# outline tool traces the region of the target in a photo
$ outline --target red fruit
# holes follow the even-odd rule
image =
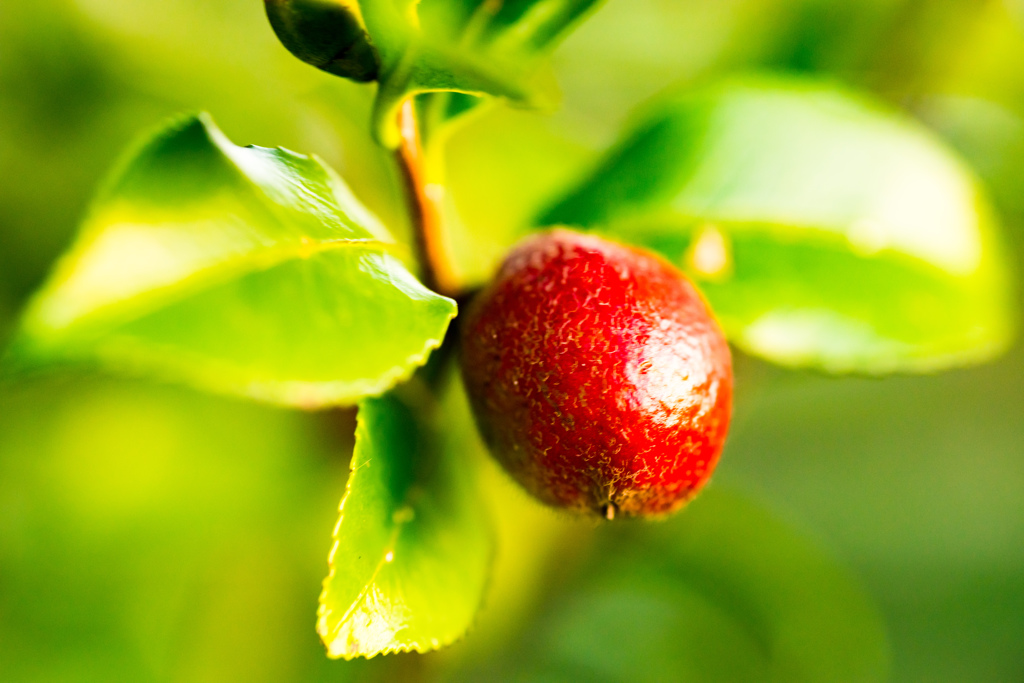
[[[476,420],[489,447],[508,472],[539,500],[554,506],[613,517],[618,512],[638,516],[666,514],[682,507],[710,477],[723,447],[731,412],[732,382],[731,358],[725,339],[701,297],[684,275],[655,255],[593,237],[560,229],[525,240],[508,256],[496,278],[472,303],[462,326],[462,372]]]

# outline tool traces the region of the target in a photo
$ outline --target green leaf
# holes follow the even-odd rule
[[[987,359],[1006,347],[1012,335],[1013,310],[1006,259],[994,216],[975,177],[955,156],[918,124],[832,85],[781,78],[732,81],[669,99],[653,107],[582,183],[542,216],[541,224],[566,224],[600,229],[612,237],[655,249],[686,270],[702,288],[732,341],[747,352],[787,365],[862,372],[923,371]]]
[[[299,59],[330,73],[360,82],[376,79],[379,65],[361,16],[358,3],[351,0],[265,0],[265,8],[272,27],[282,44]]]
[[[7,359],[12,366],[28,368],[63,362],[85,362],[184,382],[207,389],[305,407],[348,403],[383,392],[413,371],[441,341],[456,305],[424,288],[391,253],[391,237],[357,201],[341,180],[318,160],[284,150],[234,146],[204,115],[181,118],[143,145],[127,161],[98,198],[75,243],[28,308]]]
[[[411,410],[391,394],[360,403],[355,450],[330,559],[330,570],[321,596],[317,629],[331,657],[372,657],[378,654],[405,651],[427,652],[452,643],[466,633],[480,604],[492,561],[492,535],[465,458],[457,458],[453,448],[443,448],[418,426]]]
[[[454,96],[446,95],[429,108],[440,120],[428,126],[435,129],[442,121],[476,106],[463,95],[491,95],[534,106],[551,100],[550,86],[537,77],[538,65],[567,30],[600,0],[421,0],[268,0],[266,6],[271,22],[283,43],[299,58],[322,69],[357,80],[378,79],[379,85],[374,114],[374,133],[388,148],[398,145],[398,131],[395,121],[399,105],[410,96],[431,92],[462,93]]]

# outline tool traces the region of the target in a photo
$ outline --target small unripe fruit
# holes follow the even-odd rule
[[[472,302],[462,327],[462,375],[479,428],[494,456],[518,482],[545,504],[613,518],[618,513],[643,516],[667,514],[682,507],[709,478],[722,450],[731,414],[732,372],[728,345],[702,298],[683,274],[655,255],[590,236],[559,229],[527,239],[510,253],[493,282]]]

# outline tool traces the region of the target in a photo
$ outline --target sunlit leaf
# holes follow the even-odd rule
[[[446,120],[474,107],[478,95],[493,95],[529,105],[551,100],[550,87],[537,77],[538,65],[568,28],[600,0],[387,0],[266,0],[269,19],[282,43],[300,59],[331,73],[360,81],[379,80],[375,111],[374,134],[390,148],[399,142],[395,118],[400,103],[411,95],[436,92],[445,93],[425,108],[432,120],[426,128],[433,130]]]
[[[492,557],[492,538],[465,459],[441,447],[417,423],[410,410],[393,395],[360,403],[355,452],[330,559],[330,569],[321,598],[317,629],[332,657],[352,658],[401,651],[425,652],[450,644],[466,633],[480,604]]]
[[[1006,260],[990,207],[971,172],[930,134],[912,121],[832,86],[801,81],[764,79],[732,82],[672,98],[654,107],[583,183],[543,216],[541,224],[561,223],[601,229],[613,237],[656,249],[690,273],[706,294],[732,341],[747,351],[786,365],[816,366],[835,371],[923,371],[985,359],[1005,348],[1013,330]]]
[[[507,0],[499,3],[488,0],[422,0],[418,6],[420,33],[425,42],[457,46],[458,59],[494,75],[492,83],[461,82],[463,66],[456,60],[452,66],[456,87],[447,87],[444,75],[429,72],[420,81],[414,78],[394,90],[391,98],[398,101],[407,92],[427,93],[421,108],[421,118],[426,138],[442,130],[445,122],[475,108],[481,101],[480,94],[498,95],[520,103],[543,105],[555,98],[554,86],[537,73],[543,59],[578,21],[600,4],[601,0]],[[388,117],[387,107],[392,105],[383,96],[378,103],[378,116]]]
[[[454,303],[425,289],[391,253],[390,236],[351,194],[342,181],[318,160],[280,149],[235,146],[204,116],[182,118],[146,143],[128,161],[98,198],[76,242],[30,305],[7,360],[13,367],[84,361],[290,405],[313,406],[351,402],[384,391],[412,371],[441,340],[455,309]]]

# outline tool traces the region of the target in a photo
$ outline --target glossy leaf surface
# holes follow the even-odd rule
[[[85,361],[184,382],[209,389],[307,407],[351,402],[383,391],[408,374],[438,345],[455,310],[454,303],[425,289],[390,252],[392,238],[355,199],[341,180],[319,161],[284,150],[234,146],[205,116],[182,118],[138,149],[101,194],[75,243],[29,307],[9,355],[14,367]]]
[[[372,657],[378,654],[403,651],[427,652],[452,643],[467,631],[481,602],[493,554],[491,533],[465,459],[444,448],[419,427],[410,409],[391,394],[360,403],[355,450],[330,559],[330,570],[321,596],[317,629],[331,657]]]
[[[611,237],[653,248],[687,270],[703,289],[733,342],[749,352],[786,365],[815,366],[834,371],[888,372],[930,370],[987,358],[1005,347],[1012,333],[1007,266],[991,210],[972,173],[920,125],[830,85],[795,80],[738,80],[674,98],[656,105],[579,186],[543,216],[539,223],[576,225],[600,229]]]
[[[398,105],[409,95],[434,92],[449,93],[430,105],[434,117],[443,120],[475,105],[466,95],[492,95],[527,104],[538,104],[551,99],[549,88],[535,78],[539,62],[569,27],[595,5],[599,0],[514,0],[503,2],[484,0],[363,0],[357,4],[371,41],[376,48],[380,65],[375,130],[378,137],[389,147],[398,143],[394,120]]]

